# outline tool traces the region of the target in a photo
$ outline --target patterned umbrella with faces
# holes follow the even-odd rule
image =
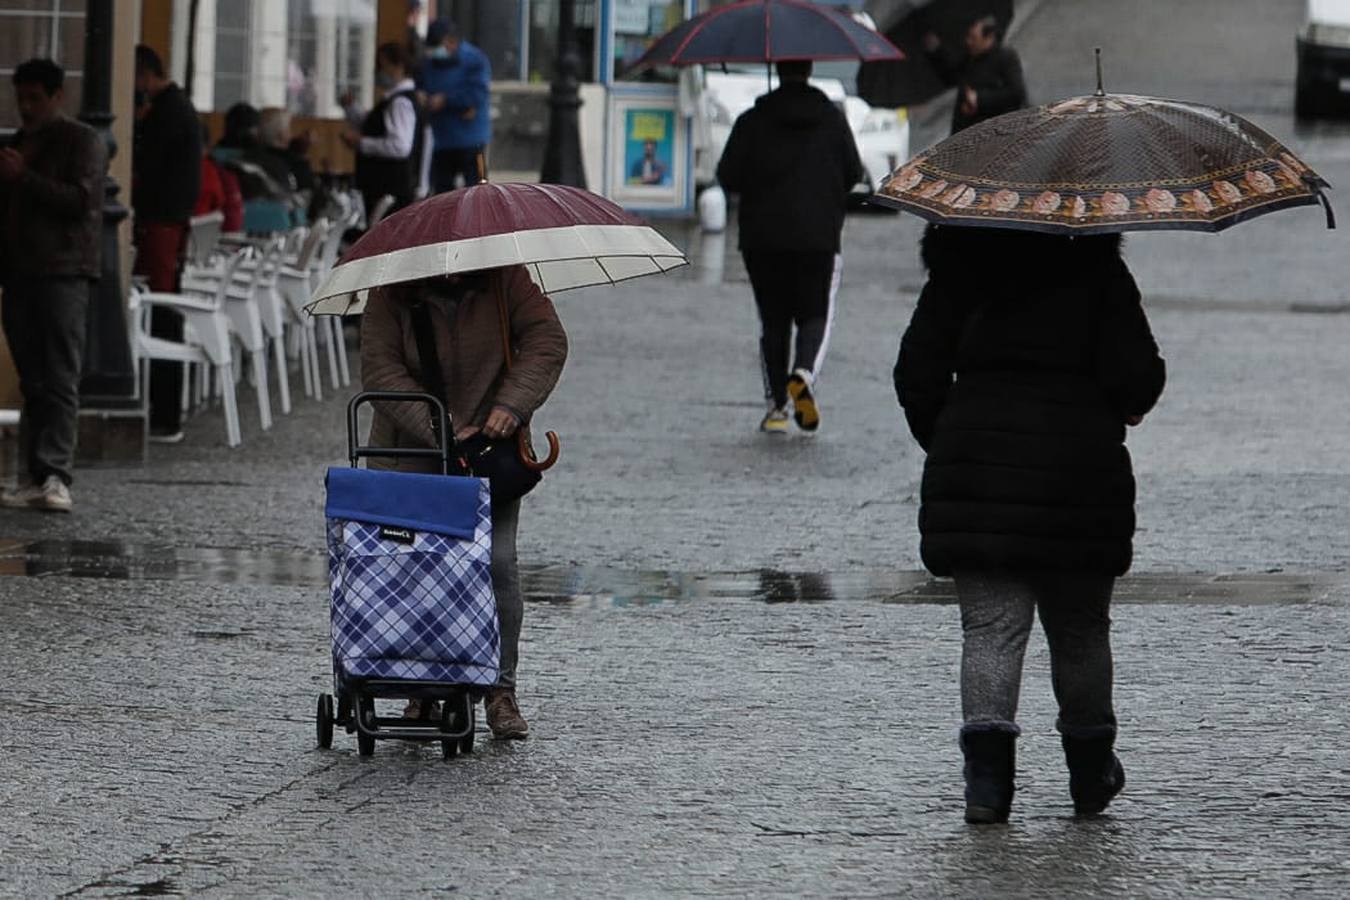
[[[1329,228],[1335,219],[1323,192],[1330,184],[1273,136],[1234,113],[1193,102],[1104,93],[1099,78],[1097,93],[1005,114],[956,133],[903,165],[884,182],[872,200],[904,210],[940,224],[1021,229],[1063,234],[1082,234],[1162,229],[1217,231],[1270,212],[1296,206],[1324,204]]]

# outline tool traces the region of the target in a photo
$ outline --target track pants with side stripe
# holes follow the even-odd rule
[[[787,405],[787,383],[790,373],[800,368],[812,373],[813,382],[818,375],[828,346],[840,276],[839,255],[831,252],[809,251],[745,250],[743,256],[754,294],[762,326],[761,351],[766,397],[773,407],[782,407]],[[796,328],[794,360],[793,333]]]

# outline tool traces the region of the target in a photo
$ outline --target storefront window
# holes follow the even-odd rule
[[[529,8],[528,81],[545,82],[551,81],[555,73],[557,61],[557,43],[560,15],[560,0],[531,0]],[[574,7],[575,36],[580,56],[580,81],[587,82],[596,80],[595,61],[597,10],[597,0],[576,0]]]
[[[334,118],[342,116],[340,98],[349,91],[362,105],[372,101],[376,30],[376,0],[202,0],[201,19],[210,25],[198,28],[198,41],[210,43],[204,61],[200,52],[197,73],[205,83],[193,93],[198,109],[223,111],[241,101],[257,106],[283,106],[295,115]]]
[[[0,131],[9,131],[17,128],[19,124],[11,77],[16,66],[32,58],[51,58],[65,69],[65,92],[68,112],[75,113],[80,104],[85,26],[84,22],[85,0],[0,0]]]
[[[658,37],[678,25],[684,18],[684,0],[615,0],[614,13],[614,74],[621,79]],[[660,80],[673,73],[658,72],[646,77],[655,77]]]
[[[252,46],[250,38],[250,27],[252,16],[252,2],[225,2],[216,5],[215,63],[213,83],[215,108],[224,110],[237,103],[250,101]]]
[[[288,0],[286,83],[287,107],[295,114],[311,116],[334,116],[340,114],[340,98],[348,93],[368,104],[374,64],[374,35],[377,14],[372,0]]]

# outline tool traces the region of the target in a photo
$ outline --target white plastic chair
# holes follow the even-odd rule
[[[242,440],[236,399],[230,322],[225,310],[228,290],[236,267],[254,251],[244,248],[228,258],[222,265],[222,274],[213,293],[202,295],[158,293],[133,288],[131,304],[136,314],[136,356],[141,369],[143,398],[148,396],[149,363],[154,360],[191,364],[211,372],[222,398],[226,423],[227,446],[236,447]],[[183,314],[185,327],[183,342],[152,336],[149,327],[150,311],[156,305]]]
[[[189,221],[188,248],[188,262],[198,265],[209,265],[221,242],[224,218],[223,212],[216,211],[198,216],[191,217]]]
[[[303,310],[317,284],[315,277],[323,247],[333,227],[327,219],[319,219],[310,230],[296,257],[280,266],[276,274],[276,287],[289,313],[288,320],[298,345],[304,394],[322,400],[322,386],[319,371],[315,320]]]
[[[343,334],[341,317],[327,316],[315,327],[324,340],[331,383],[335,390],[350,384],[350,370]],[[353,203],[348,208],[345,216],[338,221],[330,231],[324,243],[315,274],[311,283],[311,290],[316,288],[336,264],[341,248],[341,243],[346,231],[357,226],[360,220],[360,207]]]
[[[264,275],[269,268],[274,268],[285,240],[283,236],[275,236],[261,254],[250,250],[227,274],[223,265],[209,268],[186,266],[182,279],[182,293],[210,296],[225,286],[224,310],[229,320],[232,332],[244,352],[249,355],[251,373],[258,401],[260,425],[265,432],[274,424],[271,412],[268,357],[269,342],[262,309],[264,303],[262,299]]]
[[[373,209],[367,214],[367,228],[372,227],[383,219],[389,212],[395,202],[395,198],[391,195],[385,194],[378,199],[374,205]]]

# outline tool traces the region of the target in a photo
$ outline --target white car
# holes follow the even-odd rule
[[[827,78],[811,78],[811,83],[842,109],[853,133],[865,171],[864,181],[855,188],[855,194],[870,195],[892,171],[909,157],[909,125],[905,109],[874,108],[858,97],[848,95],[841,80]],[[777,85],[776,76],[771,82],[766,70],[725,72],[709,69],[706,73],[699,105],[701,119],[698,130],[702,138],[696,166],[696,182],[710,185],[715,179],[715,170],[736,118],[753,106],[758,97]]]
[[[1297,79],[1295,108],[1297,117],[1308,117],[1331,111],[1350,112],[1350,0],[1308,0],[1305,25],[1297,40]]]

